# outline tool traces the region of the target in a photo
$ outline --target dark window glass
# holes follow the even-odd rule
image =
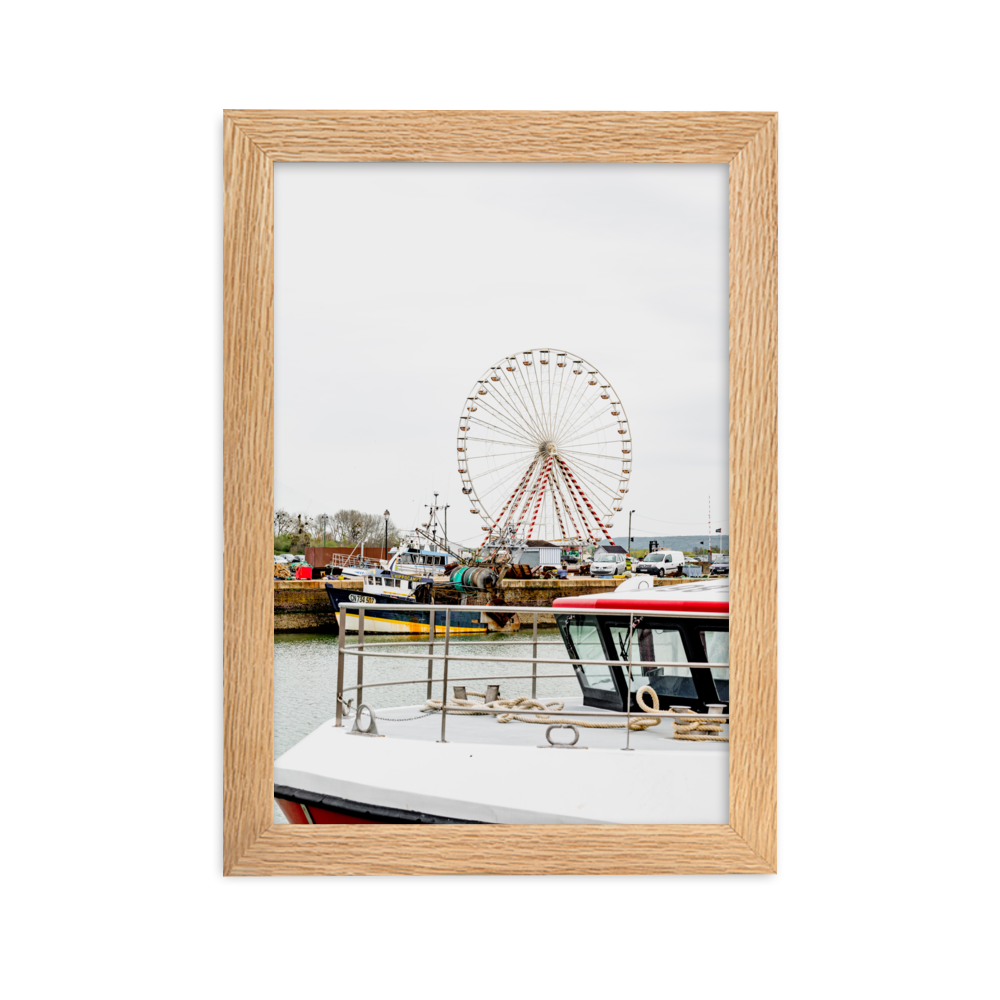
[[[575,650],[575,657],[581,661],[606,659],[595,618],[589,615],[567,622],[566,631]],[[588,664],[584,661],[581,665],[588,687],[611,692],[616,690],[609,666],[600,664]]]
[[[645,684],[654,688],[663,706],[664,699],[672,697],[690,699],[697,698],[696,688],[689,667],[679,665],[688,662],[681,633],[677,628],[640,628],[635,631],[636,648],[633,654],[631,688],[633,692]],[[610,628],[614,644],[620,658],[624,661],[629,660],[628,627],[617,625]],[[643,664],[657,661],[678,664],[674,666],[648,667]]]

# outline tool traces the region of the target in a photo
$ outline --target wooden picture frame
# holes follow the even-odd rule
[[[768,113],[225,111],[224,116],[224,873],[237,875],[342,874],[770,873],[776,870],[777,115]],[[570,162],[726,162],[729,169],[729,457],[731,564],[731,723],[729,825],[704,826],[273,825],[273,611],[272,600],[273,402],[273,163],[277,161]]]

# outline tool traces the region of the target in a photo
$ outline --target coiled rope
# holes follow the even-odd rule
[[[499,698],[492,702],[485,703],[485,694],[477,692],[466,692],[471,696],[482,698],[483,702],[475,702],[470,699],[449,699],[447,706],[449,713],[459,715],[477,715],[493,714],[480,709],[515,709],[543,711],[549,709],[560,713],[564,708],[564,702],[556,700],[544,702],[525,696],[512,699]],[[546,715],[530,716],[518,715],[516,711],[496,715],[497,721],[504,724],[513,721],[548,725],[559,724],[565,721],[565,717]],[[575,727],[597,729],[626,729],[626,722],[606,722],[581,720],[572,722]],[[660,724],[660,719],[637,717],[628,721],[628,728],[632,731],[642,731]],[[428,699],[421,711],[430,712],[442,711],[442,701]]]
[[[678,740],[730,742],[727,735],[721,735],[725,732],[723,719],[712,721],[714,717],[706,716],[704,720],[697,718],[673,718],[673,738]],[[659,712],[659,698],[651,686],[643,686],[636,694],[637,705],[645,712]],[[652,696],[652,703],[647,705],[644,696],[647,691]],[[675,714],[671,707],[665,714]],[[682,715],[690,715],[686,710]]]

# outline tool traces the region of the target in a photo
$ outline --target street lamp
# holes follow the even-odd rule
[[[384,557],[387,561],[389,557],[388,548],[388,544],[387,540],[388,536],[388,521],[390,516],[390,512],[387,508],[384,512],[385,526]]]

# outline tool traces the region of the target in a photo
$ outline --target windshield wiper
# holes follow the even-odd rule
[[[618,636],[619,651],[620,657],[623,661],[627,661],[629,658],[629,654],[626,648],[624,637],[624,633]]]

